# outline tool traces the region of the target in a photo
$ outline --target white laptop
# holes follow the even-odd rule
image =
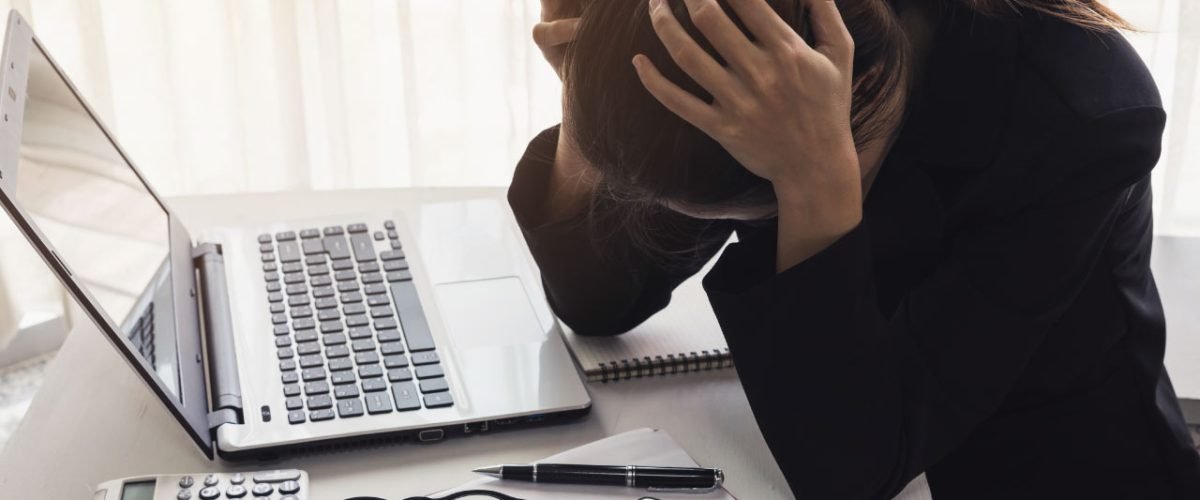
[[[432,441],[448,436],[565,421],[586,414],[591,402],[542,294],[540,282],[507,207],[495,199],[422,207],[416,221],[387,207],[362,217],[283,221],[264,227],[244,227],[208,232],[196,239],[140,174],[35,37],[27,23],[14,11],[9,18],[0,83],[0,203],[78,302],[209,457],[248,458],[389,439]]]

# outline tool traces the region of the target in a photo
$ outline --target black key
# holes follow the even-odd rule
[[[384,233],[380,231],[377,231],[373,233],[373,239],[377,241],[381,241],[385,238]]]
[[[277,354],[278,358],[282,360],[291,359],[295,354],[292,348],[282,348],[277,350]]]
[[[356,374],[352,371],[340,371],[332,373],[331,382],[335,385],[352,384],[357,381]]]
[[[275,325],[273,328],[273,333],[276,335],[287,335],[290,331],[288,325]]]
[[[316,299],[315,304],[316,308],[321,309],[325,309],[337,307],[338,303],[336,298],[330,297],[326,297],[324,298]]]
[[[313,266],[308,269],[308,273],[313,276],[326,275],[330,273],[330,268],[326,265],[316,265],[318,266]]]
[[[338,271],[334,273],[334,279],[338,281],[350,281],[355,280],[357,276],[354,270],[344,270],[342,271]]]
[[[293,321],[292,324],[292,328],[296,330],[303,330],[314,329],[316,325],[315,320],[311,318],[301,318]]]
[[[321,234],[319,230],[314,228],[306,229],[300,231],[300,237],[304,239],[314,238],[318,238]]]
[[[302,356],[299,361],[300,368],[308,368],[319,367],[324,365],[324,359],[321,355],[312,355]]]
[[[365,233],[360,233],[352,234],[350,238],[350,244],[353,249],[355,259],[359,262],[367,262],[374,261],[376,257],[373,243],[369,235]]]
[[[351,347],[354,352],[373,351],[375,348],[375,344],[373,340],[369,339],[363,339],[359,340],[352,341]]]
[[[353,368],[353,364],[350,358],[348,356],[335,359],[330,359],[328,363],[328,369],[332,372],[347,370]]]
[[[312,256],[319,255],[324,255],[325,250],[323,241],[320,239],[305,239],[302,244],[303,254]]]
[[[327,236],[334,235],[339,235],[344,234],[342,226],[329,226],[324,228],[323,234]]]
[[[317,381],[323,380],[326,376],[325,368],[310,368],[302,370],[301,375],[302,380],[306,382]]]
[[[391,305],[390,298],[385,295],[378,295],[374,296],[370,296],[368,299],[368,306],[375,307],[383,305]]]
[[[361,281],[365,284],[370,284],[379,283],[383,281],[383,277],[380,273],[376,272],[366,273],[361,275]]]
[[[388,380],[392,382],[403,382],[412,380],[413,377],[411,371],[407,368],[395,368],[387,371]]]
[[[359,367],[358,374],[359,378],[365,379],[379,377],[383,376],[383,368],[376,364]]]
[[[390,220],[388,220],[384,222],[384,228],[388,230],[394,230],[396,227],[394,221]]]
[[[381,352],[385,355],[399,354],[403,354],[405,351],[402,343],[398,342],[380,343],[381,348]]]
[[[321,348],[318,342],[306,342],[297,344],[297,352],[302,356],[320,353],[321,352]]]
[[[332,269],[336,271],[351,270],[354,268],[354,264],[352,260],[348,258],[333,260],[331,264]]]
[[[310,281],[310,285],[314,287],[328,286],[332,284],[332,280],[330,276],[326,275],[316,276],[312,277]]]
[[[350,351],[347,345],[336,345],[327,348],[325,352],[325,356],[330,359],[337,358],[348,358]]]
[[[307,399],[307,407],[312,410],[331,408],[333,404],[332,398],[327,394],[312,396]]]
[[[388,238],[394,240],[398,238],[398,234],[395,230],[389,229],[386,234]]]
[[[422,380],[439,377],[443,377],[444,373],[443,368],[437,364],[418,366],[415,369],[415,377]]]
[[[370,314],[372,318],[384,318],[392,316],[392,311],[390,307],[385,305],[386,306],[381,306],[372,308]]]
[[[356,398],[352,399],[339,400],[337,405],[339,417],[346,418],[361,416],[364,414],[364,409],[361,400]]]
[[[286,384],[284,387],[284,395],[287,397],[292,397],[300,395],[301,391],[299,384]]]
[[[317,340],[319,334],[315,330],[311,329],[304,330],[300,330],[295,334],[294,338],[297,343],[310,342]]]
[[[286,287],[285,293],[290,296],[291,295],[295,295],[304,294],[308,292],[308,288],[306,284],[302,283],[297,284],[293,284]]]
[[[363,314],[366,310],[366,306],[360,303],[355,304],[348,304],[343,308],[343,312],[347,315],[352,315]]]
[[[388,413],[392,411],[392,401],[387,393],[376,392],[368,394],[365,398],[367,413],[372,414],[377,414]]]
[[[392,249],[399,250],[403,247],[400,241],[396,239],[394,239],[390,241],[390,245]]]
[[[293,307],[306,306],[310,304],[310,299],[306,294],[301,296],[297,296],[289,297],[288,302],[288,306]]]
[[[295,360],[291,359],[287,359],[280,362],[280,371],[292,371],[296,369],[296,364]]]
[[[429,393],[447,391],[448,389],[448,384],[444,378],[433,378],[419,381],[420,387],[422,393]]]
[[[278,249],[278,254],[280,262],[285,263],[296,262],[300,262],[302,258],[302,255],[299,247],[295,241],[279,242]]]
[[[271,303],[269,307],[272,314],[283,313],[286,309],[283,303],[279,302],[277,303]]]
[[[406,411],[420,409],[421,407],[420,397],[414,384],[410,382],[403,382],[392,385],[391,390],[392,395],[395,406],[398,411]]]
[[[305,262],[306,266],[318,266],[327,264],[327,259],[323,252],[323,245],[318,242],[318,246],[320,249],[320,253],[306,257]]]
[[[357,327],[364,326],[369,324],[369,319],[364,315],[356,315],[352,316],[348,316],[345,321],[346,325],[350,327]]]
[[[439,363],[440,360],[436,352],[421,352],[411,354],[411,362],[415,365],[423,365]]]
[[[272,323],[276,325],[287,324],[288,322],[288,318],[286,314],[279,313],[281,314],[272,314],[271,319]]]
[[[315,395],[328,394],[329,390],[329,384],[323,380],[310,382],[305,384],[304,390],[306,395],[311,396]],[[422,386],[422,392],[430,392],[424,390],[424,386]]]
[[[277,270],[278,268],[276,263],[274,262],[270,262],[268,263],[264,263],[263,266],[263,271],[266,272],[272,272]]]
[[[359,303],[363,301],[363,297],[361,293],[357,292],[353,292],[341,295],[341,302],[346,304],[353,303]]]
[[[304,318],[313,316],[313,311],[311,307],[307,306],[293,307],[290,312],[292,318]]]
[[[269,298],[276,296],[282,288],[281,284],[277,282],[268,282],[265,287],[267,292],[270,294]]]
[[[288,412],[288,420],[290,424],[295,424],[304,423],[306,420],[306,416],[304,410],[294,410]]]
[[[401,335],[399,331],[395,329],[390,329],[388,330],[381,330],[376,336],[376,340],[381,343],[388,342],[395,342],[401,340]]]
[[[346,231],[352,234],[357,233],[364,233],[368,231],[366,224],[362,223],[355,223],[347,226]]]
[[[300,397],[290,397],[285,399],[285,406],[287,410],[293,410],[302,409],[304,405],[304,400]]]
[[[411,281],[413,278],[411,272],[407,270],[401,270],[387,273],[387,280],[390,282],[396,282]]]
[[[415,286],[412,281],[403,281],[390,284],[393,299],[395,303],[395,311],[399,315],[409,351],[418,351],[433,350],[435,347],[431,332],[418,297]]]
[[[347,341],[346,335],[338,333],[340,334],[331,334],[323,336],[323,341],[324,345],[328,346],[345,344]]]
[[[281,378],[281,383],[288,384],[295,383],[299,382],[299,378],[298,374],[294,371],[282,373]]]
[[[264,274],[264,278],[266,282],[275,282],[279,280],[280,276],[278,272],[269,272]]]
[[[407,270],[409,267],[407,260],[401,259],[399,260],[394,260],[385,262],[383,268],[384,270],[389,272],[396,271]]]
[[[385,261],[388,261],[401,259],[405,259],[405,255],[403,251],[399,250],[390,250],[379,253],[380,258]]]
[[[385,285],[381,283],[375,284],[369,284],[364,286],[364,292],[369,295],[373,295],[386,293],[387,289]]]
[[[339,385],[334,387],[334,396],[336,399],[355,398],[359,397],[361,394],[357,385],[351,384],[344,385]]]
[[[424,396],[425,408],[436,408],[452,406],[453,402],[451,394],[448,392],[438,392],[440,393],[429,394]]]
[[[372,392],[387,390],[387,382],[381,378],[371,378],[363,381],[361,385],[364,392]]]
[[[260,234],[257,238],[258,243],[268,243],[272,242],[272,236],[269,234],[263,233],[265,234]]]
[[[283,264],[281,271],[285,273],[290,273],[299,272],[303,270],[302,264],[298,262]]]
[[[390,355],[384,357],[383,361],[385,367],[390,368],[400,368],[407,367],[409,363],[407,358],[403,355]]]
[[[266,253],[271,252],[274,250],[274,246],[272,244],[268,243],[266,244],[261,244],[260,247],[260,252],[262,253]]]
[[[334,411],[331,409],[321,409],[323,410],[312,411],[309,415],[309,419],[314,422],[320,421],[331,420],[336,416]]]
[[[379,362],[379,357],[377,353],[373,351],[368,352],[362,352],[355,354],[355,363],[360,366],[365,365],[377,363]]]
[[[279,336],[275,338],[275,344],[277,348],[283,348],[292,346],[292,341],[291,337],[287,336]]]
[[[338,235],[327,235],[323,240],[323,244],[326,252],[330,258],[335,260],[340,259],[344,259],[350,257],[350,251],[345,237]]]
[[[280,232],[275,235],[276,241],[294,241],[296,238],[296,233],[293,231],[286,231],[284,232]]]
[[[275,259],[275,255],[272,251],[272,253],[265,253],[261,254],[261,261],[265,263],[266,262],[273,262]]]
[[[364,327],[353,327],[349,329],[349,338],[354,340],[366,338],[370,338],[372,336],[372,332],[370,328]]]
[[[307,280],[303,273],[296,272],[294,273],[289,273],[284,275],[284,284],[290,285],[299,283],[303,283]]]
[[[376,330],[383,330],[396,329],[397,325],[396,318],[390,317],[390,313],[388,317],[382,318],[375,320],[374,326]]]
[[[313,297],[318,298],[324,298],[331,297],[335,295],[333,288],[326,286],[319,287],[315,287],[313,290]]]
[[[363,263],[359,266],[359,273],[366,273],[379,272],[380,268],[379,264],[373,260],[372,261]]]
[[[323,333],[334,333],[343,331],[344,327],[340,321],[325,321],[320,324],[320,331]]]
[[[338,292],[343,293],[355,292],[359,290],[359,285],[357,281],[346,281],[337,283],[337,288]]]

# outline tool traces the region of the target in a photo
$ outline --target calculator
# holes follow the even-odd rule
[[[236,499],[259,500],[309,500],[307,472],[296,469],[285,469],[251,472],[180,474],[132,477],[108,481],[97,486],[93,500],[217,500]]]

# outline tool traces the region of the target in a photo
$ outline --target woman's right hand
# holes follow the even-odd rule
[[[534,26],[533,33],[533,38],[547,60],[561,79],[562,75],[562,67],[565,54],[566,45],[574,40],[579,26],[579,10],[578,0],[542,0],[541,21]]]

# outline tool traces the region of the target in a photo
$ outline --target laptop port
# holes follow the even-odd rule
[[[513,425],[519,422],[519,419],[515,418],[508,418],[506,419],[500,419],[494,420],[494,424],[501,426]]]
[[[525,421],[528,423],[539,423],[545,420],[545,414],[536,414],[538,415],[533,415],[526,417]]]
[[[469,434],[475,432],[487,432],[489,429],[489,424],[486,420],[485,422],[469,423],[464,424],[463,429],[464,434]]]
[[[423,430],[418,433],[418,440],[421,442],[429,442],[438,441],[444,438],[444,431],[441,429],[430,429],[428,430]]]

